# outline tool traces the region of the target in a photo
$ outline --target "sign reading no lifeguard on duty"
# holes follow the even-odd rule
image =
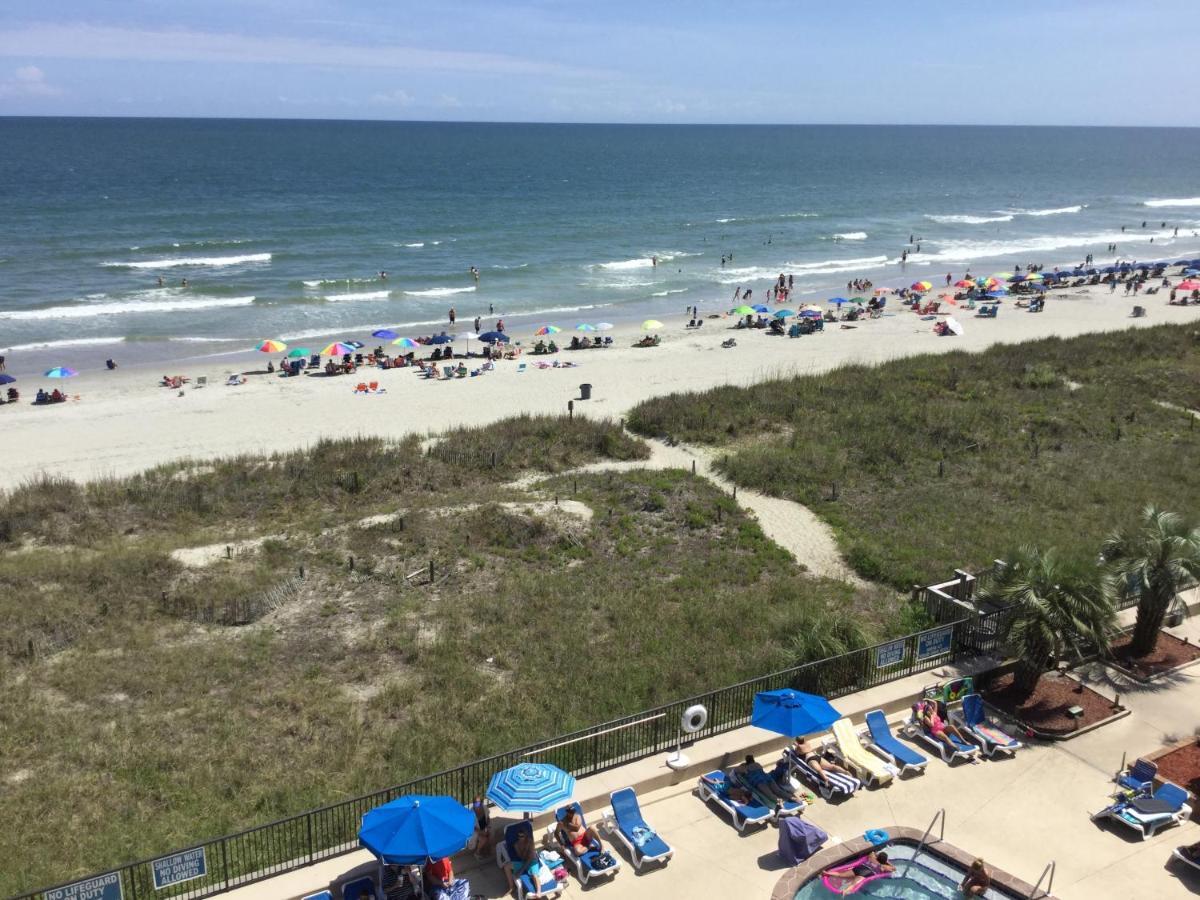
[[[118,872],[112,872],[43,892],[43,900],[123,900],[123,893],[121,879]]]

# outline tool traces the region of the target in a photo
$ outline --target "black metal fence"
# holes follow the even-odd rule
[[[452,795],[465,803],[484,791],[492,773],[525,760],[549,762],[582,777],[671,749],[680,738],[680,720],[685,709],[698,703],[709,709],[707,723],[688,740],[702,739],[747,725],[756,692],[789,687],[833,699],[963,659],[996,652],[998,612],[945,623],[931,629],[839,656],[816,661],[681,700],[529,746],[470,763],[397,786],[175,851],[170,856],[203,847],[207,874],[156,890],[153,860],[144,860],[89,877],[117,874],[125,900],[175,899],[200,900],[234,887],[274,876],[355,849],[361,818],[366,811],[399,796],[414,793]],[[54,887],[16,896],[13,900],[59,900],[63,895]]]

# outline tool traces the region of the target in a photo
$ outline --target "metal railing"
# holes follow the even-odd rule
[[[679,735],[679,723],[684,710],[698,702],[709,709],[708,723],[687,740],[703,739],[747,725],[756,692],[789,687],[833,699],[961,660],[994,653],[998,648],[995,614],[969,617],[849,653],[809,663],[683,699],[521,748],[512,750],[372,793],[174,851],[166,856],[203,848],[207,872],[186,882],[155,889],[153,860],[141,860],[87,878],[118,875],[124,900],[159,898],[200,900],[238,886],[281,874],[356,849],[361,818],[368,810],[408,793],[447,794],[465,802],[484,792],[492,773],[531,758],[555,764],[580,778],[675,748]],[[57,900],[58,886],[15,896],[12,900]]]
[[[1051,895],[1053,884],[1053,880],[1056,868],[1056,863],[1052,860],[1047,864],[1031,892],[1029,895],[1030,900],[1034,900],[1037,896],[1037,892],[1041,887],[1042,882],[1049,876],[1046,888],[1043,892],[1042,896],[1047,897]]]

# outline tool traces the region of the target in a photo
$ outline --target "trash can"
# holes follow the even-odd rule
[[[591,397],[592,386],[590,383],[580,384],[580,400],[589,400]]]

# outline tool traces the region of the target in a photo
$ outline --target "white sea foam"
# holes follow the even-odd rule
[[[306,287],[317,288],[327,285],[344,285],[359,284],[376,283],[381,280],[377,277],[369,278],[353,278],[331,279],[303,280],[303,283]]]
[[[227,308],[251,305],[254,301],[254,296],[227,298],[200,297],[191,299],[171,300],[131,300],[102,303],[84,303],[30,310],[16,310],[0,312],[0,320],[21,321],[85,318],[102,315],[114,315],[159,312],[183,312],[205,309]]]
[[[658,297],[687,292],[688,288],[681,288],[679,289],[670,289],[652,293],[651,296]]]
[[[819,214],[810,212],[800,212],[796,213],[790,213],[780,214],[777,218],[811,218],[818,217]]]
[[[991,217],[967,215],[934,215],[926,214],[925,218],[944,224],[982,224],[1012,221],[1014,217],[1011,213]]]
[[[102,266],[112,268],[151,269],[168,268],[188,266],[201,267],[217,267],[250,263],[258,263],[271,262],[272,253],[257,253],[217,257],[184,257],[154,260],[107,262],[102,263]]]
[[[626,289],[649,286],[653,286],[661,282],[652,281],[628,281],[624,282],[604,282],[597,284],[591,284],[583,283],[578,286],[583,287],[605,289]]]
[[[1200,197],[1192,198],[1179,198],[1155,199],[1144,201],[1144,206],[1156,208],[1165,207],[1189,207],[1200,206]]]
[[[406,243],[403,245],[407,248],[423,248],[426,244],[423,242],[414,242],[412,243]]]
[[[1017,214],[1037,217],[1066,214],[1079,213],[1086,205],[1075,205],[1061,208],[1039,209],[1014,209],[1010,211]]]
[[[54,341],[44,341],[15,345],[4,348],[4,352],[12,352],[48,349],[58,349],[70,347],[92,346],[119,343],[124,341],[124,337],[102,337],[98,338],[87,338],[69,339]]]
[[[477,289],[473,286],[468,287],[448,288],[435,288],[423,290],[407,290],[402,293],[411,296],[427,296],[431,297],[446,296],[463,293],[473,292]]]
[[[723,224],[735,222],[739,221],[743,221],[743,219],[736,217],[729,217],[725,218],[718,218],[714,222]]]
[[[869,235],[865,232],[858,231],[860,232],[836,233],[833,236],[835,240],[851,241],[866,240]]]
[[[909,261],[958,263],[996,257],[1007,257],[1021,261],[1030,257],[1041,260],[1047,254],[1057,250],[1087,247],[1117,243],[1119,255],[1125,258],[1141,256],[1154,258],[1159,253],[1158,248],[1169,246],[1170,240],[1163,240],[1152,244],[1138,234],[1117,232],[1107,232],[1046,235],[997,241],[953,240],[926,243],[936,250],[923,252],[916,257],[910,257]]]
[[[613,261],[595,264],[592,268],[611,270],[628,270],[654,267],[654,256],[618,261]],[[657,262],[662,263],[669,262],[678,258],[701,256],[702,252],[670,251],[656,254]]]
[[[337,294],[326,294],[323,299],[329,302],[377,301],[380,300],[386,300],[390,297],[391,292],[387,290]]]

